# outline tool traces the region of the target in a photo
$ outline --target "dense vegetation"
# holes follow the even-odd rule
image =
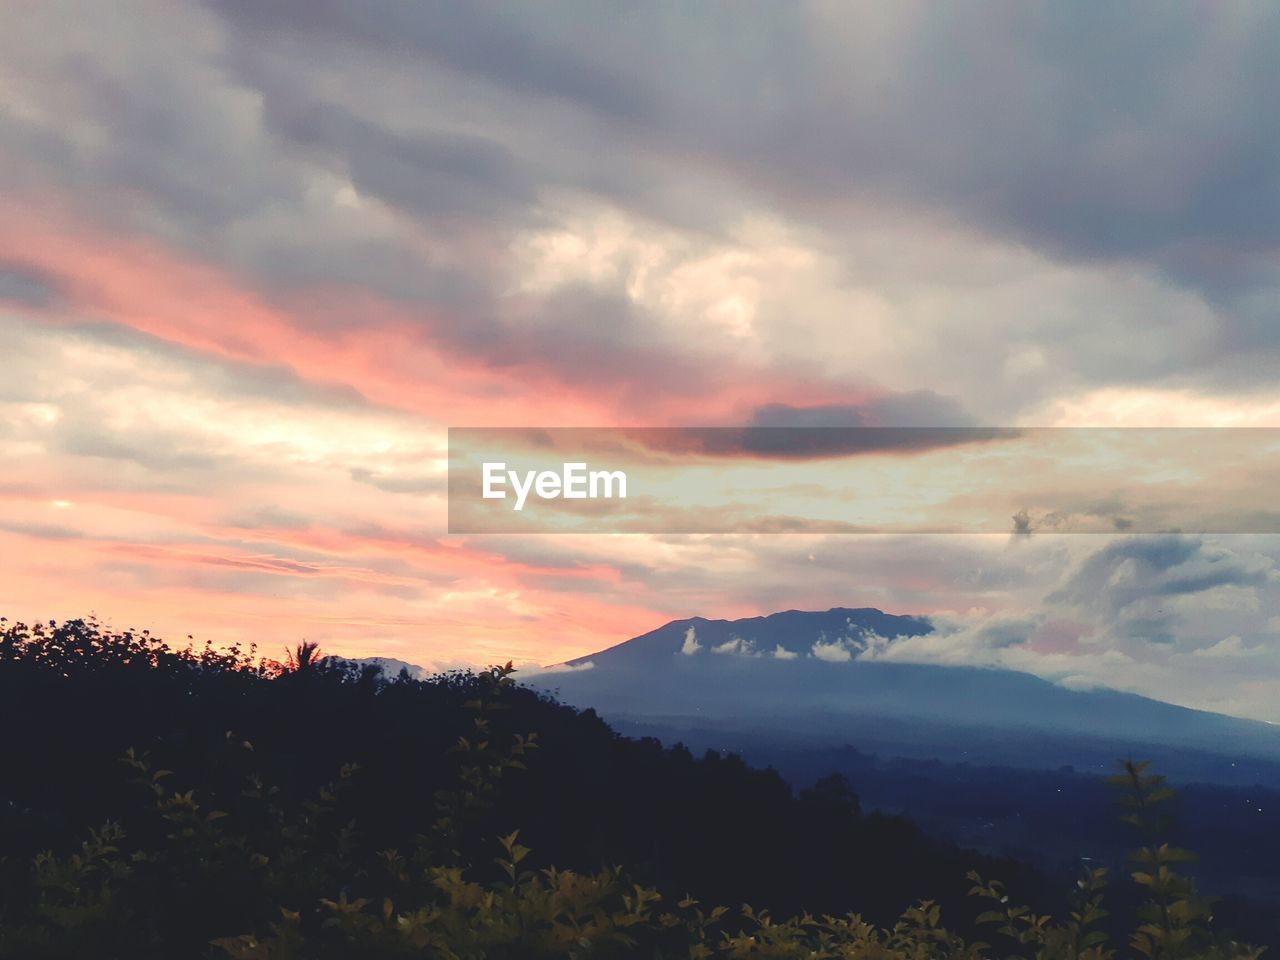
[[[1256,957],[1214,928],[1211,907],[1181,870],[1186,855],[1162,843],[1166,789],[1138,764],[1123,773],[1131,824],[1144,834],[1131,871],[1146,900],[1122,936],[1103,907],[1108,871],[1093,869],[1079,881],[1062,921],[1014,903],[1006,888],[1041,904],[1052,895],[1033,872],[931,841],[906,821],[863,814],[847,780],[830,777],[796,796],[774,772],[753,770],[737,759],[617,737],[591,711],[576,712],[514,685],[508,669],[386,682],[375,672],[323,660],[306,644],[281,665],[242,651],[174,650],[145,634],[107,631],[94,622],[5,626],[0,633],[0,715],[10,732],[0,793],[0,958],[609,957],[1110,957],[1117,952],[1156,957]]]
[[[1085,856],[1094,865],[1123,870],[1133,831],[1117,819],[1114,790],[1104,779],[1118,757],[1130,755],[1124,744],[1116,744],[1109,763],[1083,771],[1070,767],[1034,769],[979,765],[966,760],[964,754],[939,743],[933,759],[911,759],[887,754],[873,755],[847,744],[836,748],[798,743],[795,737],[774,738],[738,736],[733,742],[750,765],[775,767],[789,783],[806,784],[836,771],[855,783],[863,809],[892,812],[908,818],[931,835],[996,856],[1009,857],[1037,866],[1059,886],[1073,876]],[[1191,868],[1199,882],[1221,896],[1215,907],[1216,921],[1257,943],[1280,944],[1280,789],[1206,782],[1181,782],[1177,790],[1176,821],[1168,837],[1171,843],[1203,854]],[[724,732],[671,727],[655,728],[632,723],[623,729],[634,737],[649,732],[669,742],[679,739],[691,745],[724,743]],[[1113,911],[1138,891],[1122,886],[1111,892]],[[1241,759],[1239,767],[1257,773],[1261,765]]]

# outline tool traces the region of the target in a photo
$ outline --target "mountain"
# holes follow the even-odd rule
[[[1134,694],[1105,689],[1068,689],[1036,676],[1004,669],[895,662],[859,657],[875,639],[922,635],[934,630],[927,618],[894,615],[872,608],[837,608],[823,612],[790,611],[735,621],[694,618],[677,621],[549,672],[528,677],[525,682],[580,708],[592,707],[622,732],[652,734],[697,745],[725,746],[750,754],[753,745],[819,747],[844,744],[886,755],[1039,768],[1109,768],[1119,756],[1153,757],[1167,773],[1185,780],[1280,784],[1280,727],[1174,705]]]
[[[928,619],[888,614],[874,608],[834,608],[824,612],[790,610],[765,616],[729,621],[697,617],[671,622],[655,630],[591,655],[568,661],[569,666],[581,666],[589,662],[599,666],[617,667],[656,666],[666,662],[672,653],[692,654],[704,650],[721,653],[756,654],[784,659],[812,654],[814,644],[842,644],[853,653],[865,649],[868,637],[920,636],[934,629]]]

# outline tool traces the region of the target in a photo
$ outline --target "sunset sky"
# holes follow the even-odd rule
[[[270,656],[306,637],[332,653],[391,656],[430,666],[509,660],[547,664],[588,653],[682,616],[725,618],[841,605],[936,617],[934,635],[885,645],[876,656],[1012,666],[1073,685],[1104,683],[1170,700],[1280,722],[1280,536],[511,535],[449,536],[445,520],[448,426],[1280,426],[1280,60],[1280,6],[1233,4],[483,4],[317,0],[121,3],[8,0],[0,42],[0,614],[24,620],[90,615],[180,640],[255,641]]]

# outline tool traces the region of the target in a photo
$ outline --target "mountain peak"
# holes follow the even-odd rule
[[[590,662],[598,666],[630,666],[653,665],[677,656],[692,657],[705,653],[769,656],[786,659],[815,654],[833,659],[850,659],[865,648],[869,637],[917,636],[933,631],[932,623],[925,618],[889,614],[874,607],[835,607],[825,611],[805,611],[794,609],[736,620],[710,619],[700,616],[671,621],[654,630],[598,652],[569,661],[572,667]]]
[[[696,731],[741,735],[747,739],[812,746],[854,742],[875,752],[926,759],[949,755],[970,760],[1037,767],[1082,761],[1105,765],[1119,755],[1157,756],[1198,777],[1237,776],[1215,759],[1227,755],[1280,762],[1280,731],[1273,727],[1106,689],[1074,690],[1028,673],[996,667],[917,663],[862,656],[876,638],[928,635],[935,628],[927,618],[895,615],[870,607],[837,607],[822,612],[793,610],[736,620],[681,619],[572,663],[583,668],[530,678],[530,682],[579,707],[594,707],[609,721],[662,727],[675,738]]]

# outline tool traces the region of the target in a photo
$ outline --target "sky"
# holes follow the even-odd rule
[[[325,0],[105,3],[8,0],[0,48],[0,615],[26,620],[90,615],[178,639],[254,642],[270,656],[307,637],[333,653],[391,656],[430,666],[501,661],[556,663],[690,615],[727,618],[842,605],[934,616],[939,630],[915,641],[887,641],[875,656],[1010,666],[1074,685],[1109,684],[1182,703],[1280,722],[1280,539],[1275,536],[894,536],[815,534],[449,535],[446,519],[447,428],[483,426],[1280,426],[1280,116],[1273,108],[1280,9],[1269,5],[612,3],[493,5]]]

